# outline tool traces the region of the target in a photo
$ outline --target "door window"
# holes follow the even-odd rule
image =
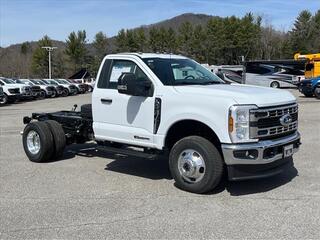
[[[134,73],[138,81],[150,81],[146,75],[134,62],[126,60],[106,60],[106,62],[104,65],[99,78],[98,84],[98,88],[117,89],[117,86],[118,80],[122,73]],[[111,70],[110,68],[111,65]]]

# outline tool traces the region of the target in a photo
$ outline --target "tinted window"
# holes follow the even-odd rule
[[[109,72],[112,60],[108,59],[106,59],[102,68],[100,74],[98,81],[97,87],[100,88],[107,88],[108,84],[108,80]]]
[[[248,73],[261,74],[265,74],[270,73],[273,71],[265,66],[262,66],[258,64],[248,64],[246,67],[246,72]]]

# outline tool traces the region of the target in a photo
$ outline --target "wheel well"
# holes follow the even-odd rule
[[[167,133],[165,140],[165,144],[166,148],[171,149],[174,144],[179,140],[185,137],[194,135],[203,137],[213,143],[219,150],[221,153],[221,144],[219,139],[213,130],[205,124],[201,122],[194,120],[182,120],[172,125]]]

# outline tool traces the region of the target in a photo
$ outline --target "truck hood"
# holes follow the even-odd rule
[[[230,98],[234,100],[238,104],[254,104],[260,107],[285,104],[296,101],[296,99],[289,91],[264,87],[260,87],[247,85],[235,84],[216,84],[214,85],[199,85],[179,86],[175,86],[176,91],[180,93],[187,94],[194,94],[200,97],[204,95],[209,96],[225,98]]]
[[[15,84],[7,84],[3,86],[7,86],[9,88],[21,88],[25,86],[26,86],[28,85],[17,83],[13,83]]]

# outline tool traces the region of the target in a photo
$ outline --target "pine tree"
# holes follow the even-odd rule
[[[107,36],[102,32],[101,31],[96,34],[94,39],[93,44],[94,47],[96,52],[96,56],[99,61],[101,61],[105,55],[106,55],[108,51],[108,47],[109,45]]]
[[[153,27],[149,30],[149,45],[150,47],[153,52],[157,52],[160,51],[159,42],[159,33],[157,28]]]
[[[121,29],[118,33],[116,37],[116,41],[117,51],[119,52],[123,52],[127,51],[126,48],[127,48],[126,43],[126,33],[124,29]]]
[[[301,12],[300,13],[295,22],[292,30],[290,33],[290,38],[292,47],[294,52],[308,53],[308,52],[312,51],[311,46],[311,42],[312,34],[311,29],[312,31],[312,15],[309,11],[305,10]]]
[[[65,52],[66,54],[72,62],[73,64],[73,70],[75,71],[79,68],[83,67],[86,54],[87,54],[86,45],[86,34],[85,30],[81,30],[83,31],[78,31],[76,34],[74,31],[70,33],[67,40],[66,41],[66,47]]]
[[[32,66],[31,64],[32,72],[33,72],[35,76],[43,78],[46,76],[47,76],[48,70],[48,54],[46,50],[41,47],[48,46],[52,46],[52,42],[50,38],[46,35],[43,38],[38,41],[38,46],[34,52],[32,58]]]

